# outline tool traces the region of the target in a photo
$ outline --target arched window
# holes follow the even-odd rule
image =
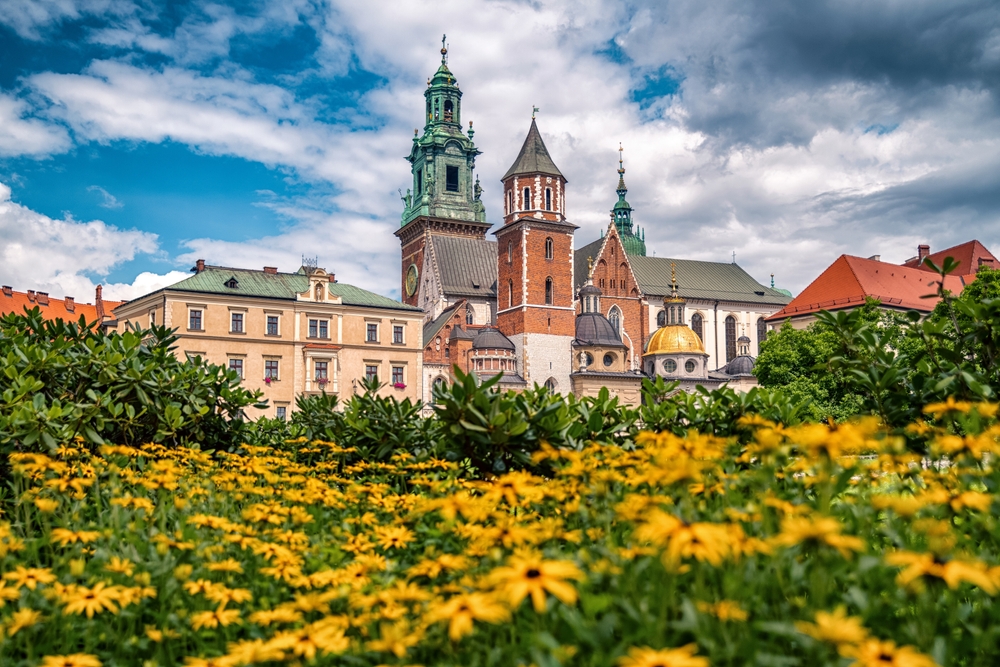
[[[545,283],[545,305],[552,305],[552,298],[553,286],[551,277],[547,277]]]
[[[703,330],[703,319],[702,315],[698,313],[693,313],[691,321],[691,327],[694,332],[704,341]]]
[[[513,213],[514,209],[514,205],[513,201],[514,197],[512,189],[511,191],[508,191],[507,204],[507,209],[506,213]]]
[[[656,320],[658,325],[656,326],[661,327],[665,326],[666,320],[666,311],[662,309],[658,311]]]
[[[443,390],[446,382],[443,376],[437,376],[433,381],[433,391],[437,392]]]
[[[555,379],[550,377],[545,383],[545,388],[554,394],[557,388],[557,384]]]
[[[508,264],[512,263],[512,241],[509,241],[508,244],[507,252],[508,260]]]
[[[761,346],[767,336],[767,332],[766,323],[763,317],[759,317],[757,321],[757,350],[759,355],[761,351]]]
[[[725,322],[726,350],[726,354],[727,362],[736,357],[736,319],[731,315],[726,317]]]
[[[523,191],[523,195],[522,210],[530,210],[531,206],[530,205],[530,189],[526,187]]]
[[[551,192],[551,188],[545,188],[545,210],[550,211],[552,210]]]
[[[621,323],[622,315],[620,309],[616,306],[612,306],[609,312],[608,317],[609,321],[614,328],[616,332],[621,333]]]
[[[474,311],[471,306],[467,305],[466,312],[466,325],[474,325]]]
[[[553,241],[551,237],[545,239],[545,258],[548,260],[553,259]]]
[[[508,284],[509,289],[508,292],[508,308],[513,307],[514,303],[513,296],[514,292],[514,288],[513,281],[509,279]]]
[[[453,105],[452,101],[448,100],[444,102],[444,120],[449,122],[453,120]]]

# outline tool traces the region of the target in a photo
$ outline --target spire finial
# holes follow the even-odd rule
[[[771,281],[770,286],[773,289],[775,287],[775,283],[774,278],[775,274],[773,273],[770,274]]]
[[[448,51],[446,43],[446,35],[443,35],[442,40],[442,49],[441,47],[442,61],[441,59],[442,65],[447,64],[447,55]]]
[[[537,112],[541,111],[538,107],[533,105],[532,109],[532,114],[531,118],[534,120],[536,116]]]
[[[674,262],[671,262],[671,276],[672,294],[676,295],[677,286],[676,275],[676,266]]]
[[[623,148],[620,142],[619,151],[620,155],[619,160],[619,166],[618,173],[622,176],[625,172],[623,165]]]
[[[588,275],[589,277],[592,273],[593,269],[593,258],[592,256],[588,256]]]

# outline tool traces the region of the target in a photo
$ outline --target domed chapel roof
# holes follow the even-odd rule
[[[685,325],[663,326],[653,333],[648,342],[645,353],[646,355],[688,353],[705,354],[704,346],[700,337],[689,327]]]
[[[582,345],[625,347],[617,331],[605,316],[599,313],[581,313],[576,319],[574,344]]]
[[[493,327],[484,327],[476,336],[472,344],[472,349],[499,349],[515,351],[515,346],[508,338],[497,329]]]

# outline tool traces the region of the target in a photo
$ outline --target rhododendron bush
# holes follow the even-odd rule
[[[1000,528],[997,524],[997,405],[951,402],[929,405],[907,432],[927,443],[927,453],[914,454],[873,418],[831,425],[778,426],[760,417],[743,417],[741,438],[640,432],[628,447],[593,442],[573,449],[542,445],[533,455],[534,468],[473,480],[459,476],[457,463],[398,452],[386,461],[360,462],[337,443],[294,441],[222,452],[183,447],[64,444],[56,452],[12,454],[13,492],[0,528],[0,665],[11,666],[455,665],[559,665],[701,667],[708,665],[857,665],[862,666],[997,665],[1000,657]]]

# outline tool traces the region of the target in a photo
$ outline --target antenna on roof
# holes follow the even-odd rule
[[[307,257],[304,255],[302,255],[302,266],[308,270],[306,271],[314,271],[318,266],[318,257]]]
[[[736,253],[735,249],[732,253],[732,263],[735,264],[736,262]]]

